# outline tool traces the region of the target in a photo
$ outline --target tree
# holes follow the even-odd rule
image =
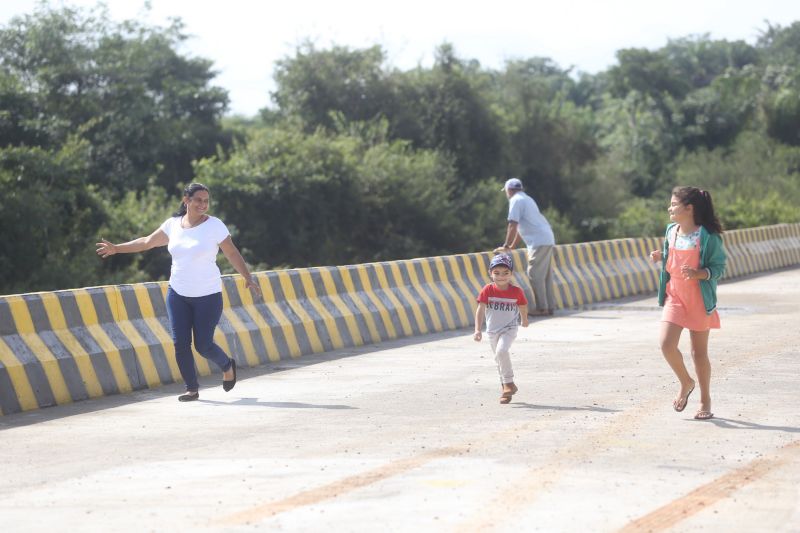
[[[296,48],[294,57],[278,60],[274,75],[277,87],[273,97],[283,117],[299,120],[304,130],[309,133],[320,127],[333,128],[332,113],[340,112],[348,121],[361,121],[370,120],[384,114],[391,107],[391,93],[385,72],[382,67],[385,55],[380,45],[360,50],[352,50],[347,47],[334,46],[329,50],[319,50],[309,41]]]
[[[703,35],[669,40],[668,45],[663,48],[663,53],[667,62],[674,66],[675,74],[688,82],[692,89],[700,89],[710,86],[714,80],[731,70],[738,71],[749,66],[758,66],[761,62],[760,54],[757,49],[743,41],[711,40],[707,34]]]
[[[478,62],[465,62],[458,58],[452,45],[445,43],[436,49],[434,68],[427,70],[419,67],[407,73],[393,77],[398,95],[398,102],[394,113],[388,115],[394,137],[411,140],[415,147],[439,150],[452,155],[457,171],[459,188],[466,188],[497,173],[500,167],[501,147],[501,134],[496,116],[490,106],[485,93],[490,90],[489,77],[482,74]]]
[[[84,175],[89,163],[89,145],[74,138],[57,151],[34,147],[0,147],[0,187],[3,191],[0,201],[0,232],[4,236],[0,243],[0,289],[3,293],[26,292],[94,284],[96,270],[89,254],[96,228],[102,223],[103,215],[96,192],[86,186]]]
[[[368,124],[339,124],[346,132],[336,133],[320,129],[309,135],[292,126],[270,127],[253,132],[246,146],[238,146],[229,158],[204,159],[197,164],[197,176],[214,190],[214,202],[229,224],[235,228],[237,240],[247,256],[265,266],[342,264],[443,254],[469,250],[473,221],[464,224],[452,195],[456,178],[450,158],[433,151],[412,149],[407,141],[389,141],[386,120]]]
[[[597,154],[592,113],[590,107],[580,107],[572,101],[575,85],[567,70],[562,70],[545,57],[506,62],[504,71],[496,74],[493,81],[493,106],[497,113],[503,134],[503,165],[500,171],[502,175],[520,177],[530,190],[536,191],[537,202],[544,207],[551,205],[562,211],[569,210],[574,201],[575,189],[583,186],[584,166],[595,159]]]
[[[711,148],[730,145],[748,125],[754,117],[761,92],[760,72],[751,65],[739,70],[729,69],[715,78],[708,86],[691,92],[680,105],[681,123],[681,144],[689,149],[695,149],[700,146]]]
[[[173,21],[168,28],[146,27],[132,21],[114,25],[104,9],[96,9],[90,13],[68,8],[53,10],[41,5],[34,14],[16,18],[0,31],[0,67],[3,91],[12,89],[15,99],[0,103],[0,116],[10,117],[15,129],[3,130],[5,144],[17,146],[29,143],[48,149],[57,149],[76,130],[91,146],[91,163],[87,170],[90,182],[115,192],[129,189],[144,190],[151,176],[156,176],[158,184],[171,191],[177,183],[191,178],[191,160],[215,153],[217,144],[227,144],[218,121],[227,106],[227,94],[221,89],[208,86],[214,76],[209,60],[182,57],[176,50],[185,39],[180,21]]]
[[[800,21],[796,21],[786,27],[776,24],[774,25],[767,22],[767,28],[760,34],[757,44],[757,48],[761,51],[764,56],[765,63],[773,65],[792,65],[796,66],[800,64]]]

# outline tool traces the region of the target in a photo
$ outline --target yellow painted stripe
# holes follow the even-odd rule
[[[364,344],[364,340],[354,317],[354,312],[347,306],[342,298],[338,293],[331,272],[328,268],[323,268],[318,271],[327,296],[338,310],[345,321],[354,345],[359,346]],[[378,339],[377,330],[372,338]]]
[[[644,282],[643,290],[653,292],[658,289],[658,266],[649,260],[649,253],[653,250],[659,248],[654,241],[649,247],[646,239],[638,239],[634,241],[637,252],[635,256],[635,261],[640,265],[646,275],[643,276]]]
[[[620,240],[614,240],[611,244],[613,249],[613,253],[621,278],[620,284],[622,289],[622,297],[631,295],[636,287],[636,282],[633,273],[633,269],[629,261],[626,257],[625,251]]]
[[[649,272],[644,271],[640,262],[636,260],[636,254],[639,252],[636,244],[636,239],[627,239],[626,241],[630,246],[624,248],[625,252],[626,262],[633,271],[634,285],[634,291],[637,293],[645,292],[647,287],[646,277],[649,276]],[[655,250],[661,250],[663,242],[660,238],[659,242],[649,247],[650,251]]]
[[[12,296],[6,296],[5,298],[8,303],[10,312],[15,325],[16,332],[21,335],[30,334],[35,334],[36,330],[26,304],[20,295],[14,295]]]
[[[615,290],[614,297],[619,298],[623,297],[629,294],[628,280],[627,277],[628,272],[620,258],[619,250],[617,246],[617,241],[607,241],[605,245],[604,260],[613,274],[613,283],[612,290]]]
[[[156,316],[152,303],[150,299],[150,294],[145,285],[141,284],[135,284],[131,286],[135,295],[140,312],[143,318],[152,318]]]
[[[362,293],[371,301],[373,305],[378,311],[384,324],[384,326],[390,339],[398,338],[398,334],[390,317],[388,311],[383,303],[375,294],[368,276],[365,265],[356,265],[354,268],[364,289]],[[347,280],[352,286],[352,281],[349,280],[350,274],[347,269],[342,272],[347,275]],[[358,295],[355,291],[353,294]]]
[[[24,368],[11,349],[0,336],[0,359],[8,374],[14,389],[15,395],[19,404],[21,409],[25,411],[38,408],[38,404],[36,397]]]
[[[594,251],[595,257],[600,267],[601,272],[608,278],[608,286],[611,292],[611,298],[619,298],[622,294],[622,290],[620,286],[620,281],[621,275],[614,264],[611,246],[609,241],[602,241],[594,245]]]
[[[155,388],[162,384],[147,342],[130,321],[125,307],[120,298],[117,287],[105,287],[104,290],[110,302],[114,302],[117,305],[112,306],[116,313],[117,325],[132,346],[149,388]]]
[[[773,268],[781,268],[790,265],[790,251],[789,244],[790,244],[786,238],[785,231],[786,228],[782,226],[775,226],[769,229],[770,238],[772,239],[776,253],[776,262]]]
[[[599,268],[591,254],[589,246],[576,246],[575,249],[576,254],[579,259],[584,275],[594,288],[597,301],[599,301],[610,298],[610,291],[605,280],[597,271]]]
[[[379,342],[381,338],[371,311],[366,306],[357,293],[349,271],[346,267],[336,267],[339,273],[346,292],[358,309],[365,322],[370,333],[372,342]],[[389,318],[381,308],[381,306],[376,306],[379,311],[387,333],[390,338],[396,338],[396,334]],[[329,283],[333,284],[332,278]]]
[[[574,276],[576,287],[582,288],[581,296],[581,300],[580,304],[583,305],[594,302],[594,294],[591,289],[589,282],[583,272],[583,269],[576,259],[573,246],[564,246],[564,252],[565,262],[573,274]],[[583,300],[585,296],[586,300],[584,302]]]
[[[73,290],[73,293],[78,307],[87,330],[92,336],[106,356],[107,358],[119,391],[124,393],[132,391],[132,386],[124,366],[120,352],[113,342],[100,325],[93,302],[89,293],[83,289]]]
[[[374,264],[373,266],[378,282],[378,288],[383,290],[383,292],[392,303],[394,310],[397,314],[405,335],[409,336],[413,335],[413,330],[404,306],[394,294],[389,283],[382,265]],[[369,284],[369,281],[366,275],[366,271],[364,271],[364,278]]]
[[[440,283],[444,289],[448,293],[455,303],[458,310],[458,316],[461,321],[461,325],[466,326],[472,323],[473,318],[471,313],[472,309],[468,311],[464,303],[464,299],[458,293],[453,285],[453,280],[451,280],[447,274],[447,269],[445,268],[444,259],[440,257],[433,257],[433,263],[441,281],[434,283]]]
[[[14,295],[6,297],[16,329],[20,333],[20,337],[30,349],[41,365],[53,393],[55,401],[59,404],[69,403],[73,401],[58,363],[57,359],[35,331],[27,305],[21,296]]]
[[[164,351],[166,360],[173,380],[177,382],[182,380],[175,356],[174,344],[171,334],[160,321],[156,317],[152,303],[150,293],[145,285],[137,284],[133,287],[137,302],[144,321],[148,326],[150,330],[157,338],[161,346]]]
[[[741,258],[743,269],[743,274],[747,275],[755,272],[755,265],[752,256],[749,252],[749,250],[746,245],[747,243],[746,234],[740,230],[736,235],[737,239],[737,244],[740,258]]]
[[[170,373],[174,381],[179,381],[182,379],[175,355],[175,350],[173,340],[171,334],[162,323],[158,319],[150,317],[143,319],[148,326],[150,330],[157,338],[162,349],[163,349],[166,361],[170,370]]]
[[[479,293],[475,291],[467,285],[458,262],[455,256],[449,256],[442,259],[448,262],[456,284],[460,287],[467,300],[470,305],[470,312],[473,318],[477,307],[477,298]],[[442,273],[446,278],[446,271]]]
[[[560,246],[555,248],[556,266],[556,272],[563,276],[565,292],[570,302],[570,306],[581,306],[585,303],[579,282],[577,280],[578,278],[569,264],[569,260],[565,252],[566,248]]]
[[[422,283],[419,278],[414,263],[406,260],[405,264],[412,286],[417,288],[417,291],[424,303],[433,324],[434,331],[443,331],[442,319],[433,301],[428,294],[423,285],[429,285],[426,283]],[[450,315],[449,308],[441,293],[437,288],[438,297],[441,304],[442,311],[448,324],[448,329],[454,329],[453,319]],[[436,289],[432,285],[431,289]]]
[[[572,306],[572,298],[569,289],[566,285],[566,281],[561,273],[560,269],[553,268],[553,273],[555,292],[554,296],[556,301],[556,309],[564,309]]]
[[[412,294],[404,285],[399,264],[396,262],[389,263],[389,267],[393,274],[394,278],[397,282],[395,286],[406,300],[410,308],[419,327],[419,331],[421,334],[425,334],[429,332],[429,325],[423,315],[419,304]],[[381,267],[381,271],[385,277],[385,271]],[[386,282],[388,285],[388,277]],[[432,316],[436,316],[434,312]]]
[[[610,291],[605,279],[600,270],[600,266],[597,262],[590,244],[576,246],[575,250],[577,255],[580,259],[584,275],[591,281],[592,285],[598,292],[598,301],[602,301],[611,297]]]
[[[462,256],[464,260],[466,278],[471,282],[474,288],[472,292],[475,293],[476,299],[479,290],[488,283],[488,278],[484,276],[478,276],[475,272],[469,256]],[[486,261],[487,271],[489,261]]]
[[[424,259],[419,262],[421,268],[424,281],[424,285],[428,286],[433,292],[444,314],[448,329],[455,329],[465,323],[464,310],[459,301],[451,296],[449,300],[441,290],[438,284],[434,281],[432,271],[430,267],[431,259]],[[415,268],[411,264],[409,268],[413,273],[412,280],[417,280],[416,283],[419,283]],[[458,321],[451,313],[451,306],[455,308],[457,314],[459,314]],[[431,313],[437,313],[432,301],[428,308],[434,307]],[[440,320],[438,325],[436,319],[434,322],[438,329],[442,327]],[[423,293],[427,299],[427,292]]]
[[[321,316],[326,329],[334,349],[339,349],[343,347],[344,343],[338,330],[338,327],[334,318],[321,302],[318,295],[309,271],[305,269],[303,269],[296,272],[301,282],[307,300]]]
[[[280,351],[272,335],[272,328],[258,309],[258,304],[253,299],[252,294],[245,286],[243,278],[239,278],[237,285],[241,284],[241,292],[245,292],[249,295],[241,300],[246,304],[246,310],[248,315],[255,324],[266,349],[268,359],[273,362],[280,361]],[[263,286],[258,275],[252,275],[259,282],[259,286]],[[286,328],[290,330],[294,333],[286,318]],[[296,348],[298,356],[300,352],[299,344]],[[260,364],[259,360],[256,364]]]
[[[262,329],[262,324],[267,325],[256,307],[256,303],[250,290],[246,288],[245,280],[240,276],[234,276],[233,281],[241,303],[241,308],[245,314],[256,327],[256,332],[262,340],[267,357],[269,360],[270,344],[272,340],[267,332]],[[258,356],[258,354],[248,329],[237,329],[238,336],[246,335],[252,350],[249,351],[245,350],[245,357],[250,367],[255,367],[261,364],[261,360]],[[277,354],[277,347],[273,345],[273,348]]]
[[[313,352],[318,353],[324,351],[322,343],[318,335],[312,318],[307,312],[298,300],[288,272],[286,271],[278,271],[277,276],[285,298],[286,302],[298,316],[307,335]]]
[[[277,346],[271,333],[271,327],[259,311],[254,301],[252,304],[248,303],[247,308],[248,314],[254,322],[264,343],[268,359],[273,362],[280,360],[280,351]],[[243,279],[242,286],[249,294],[249,289],[245,289]],[[252,295],[249,295],[249,301],[252,301]],[[299,345],[296,350],[299,354]],[[258,279],[258,275],[253,277]],[[221,336],[224,338],[224,334]],[[221,330],[219,333],[222,334]]]
[[[782,225],[778,231],[780,235],[783,249],[786,251],[785,257],[784,266],[800,263],[800,243],[797,238],[798,237],[796,229],[800,229],[800,226]]]
[[[103,396],[103,391],[90,357],[81,344],[67,326],[65,317],[59,300],[55,293],[40,293],[42,302],[53,332],[65,347],[74,360],[88,395],[93,398]]]
[[[748,246],[750,253],[753,258],[754,264],[754,272],[760,272],[764,270],[764,266],[763,257],[757,241],[756,240],[756,236],[754,231],[749,229],[744,231],[746,231]]]
[[[231,306],[227,292],[224,288],[222,291],[223,303],[223,314],[231,324],[235,332],[235,334],[242,346],[242,350],[248,365],[252,367],[260,364],[256,351],[249,333],[249,329]],[[205,358],[196,353],[195,359],[203,359],[208,369],[208,376],[211,372],[210,366]],[[218,331],[219,337],[215,336],[215,340],[224,336],[223,331]],[[229,358],[232,354],[228,351]],[[240,291],[240,299],[243,296]]]
[[[462,299],[454,288],[447,275],[444,263],[441,257],[436,257],[431,259],[438,273],[441,285],[449,295],[456,307],[459,319],[459,326],[463,327],[469,325],[471,319],[465,307]],[[434,281],[433,274],[430,263],[426,261],[422,263],[425,276],[429,281],[432,287],[437,287],[438,283]]]
[[[257,280],[262,291],[262,296],[266,307],[268,311],[276,320],[279,324],[285,338],[290,357],[295,358],[300,357],[302,352],[293,327],[291,322],[280,307],[275,300],[275,296],[270,282],[267,278],[257,277]],[[277,361],[280,359],[280,355],[277,351],[278,355]]]

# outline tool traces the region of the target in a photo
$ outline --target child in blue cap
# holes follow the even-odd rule
[[[477,298],[478,305],[475,317],[474,341],[480,342],[482,338],[482,327],[485,319],[487,332],[492,350],[494,352],[502,388],[500,403],[507,404],[518,390],[514,382],[513,370],[510,359],[510,347],[517,335],[518,325],[528,326],[528,312],[520,312],[520,309],[527,310],[527,300],[522,289],[512,284],[513,263],[511,257],[505,254],[498,254],[492,258],[488,270],[493,282],[483,287]]]

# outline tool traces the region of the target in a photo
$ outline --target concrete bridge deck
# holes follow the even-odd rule
[[[557,314],[521,330],[512,355],[520,391],[510,405],[499,405],[496,373],[487,342],[474,343],[468,330],[395,341],[277,363],[262,369],[242,369],[236,389],[224,394],[217,378],[204,380],[199,403],[177,403],[178,385],[0,417],[0,528],[4,531],[375,531],[800,531],[800,346],[800,269],[795,268],[728,282],[719,287],[722,329],[711,333],[713,420],[700,422],[692,419],[700,397],[696,391],[683,414],[670,408],[678,385],[656,347],[659,315],[654,298],[630,299]],[[688,334],[681,345],[688,352]]]

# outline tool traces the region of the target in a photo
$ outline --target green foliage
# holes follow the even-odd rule
[[[800,145],[800,105],[800,66],[791,67],[785,66],[783,67],[769,69],[766,75],[772,89],[764,98],[764,109],[767,125],[767,133],[772,137],[784,143],[796,146]]]
[[[0,79],[0,93],[13,93],[0,104],[0,125],[7,120],[13,129],[2,137],[5,145],[33,144],[48,148],[57,147],[76,131],[91,144],[91,160],[86,170],[90,182],[116,194],[130,189],[143,190],[153,174],[162,187],[170,189],[191,175],[191,161],[199,156],[214,154],[217,144],[227,141],[218,122],[227,104],[227,95],[221,89],[207,86],[214,75],[209,60],[182,57],[176,50],[185,39],[178,21],[166,28],[147,27],[133,21],[116,24],[111,22],[106,11],[98,8],[91,13],[65,8],[58,10],[40,6],[35,14],[13,19],[7,27],[0,29],[0,63],[3,73]]]
[[[100,206],[107,215],[103,224],[94,230],[98,238],[104,238],[112,242],[125,242],[137,236],[149,235],[154,231],[179,207],[180,201],[175,195],[172,195],[152,183],[142,192],[129,190],[118,200],[105,195],[101,200]],[[125,283],[168,279],[170,268],[170,257],[165,248],[159,248],[140,254],[119,254],[103,260],[98,275],[104,284]]]
[[[757,69],[746,67],[741,70],[730,70],[717,77],[706,87],[691,92],[681,105],[682,143],[686,148],[693,149],[702,146],[709,148],[728,145],[733,142],[749,123],[757,108],[761,85]]]
[[[633,198],[629,200],[616,218],[612,221],[609,233],[609,238],[642,237],[650,237],[663,235],[665,226],[670,222],[667,210],[669,203],[669,196],[663,198]]]
[[[96,279],[90,239],[94,236],[94,230],[102,221],[102,212],[98,208],[99,200],[95,191],[87,185],[83,177],[88,166],[88,144],[73,139],[58,150],[22,147],[8,147],[0,149],[0,188],[4,192],[0,198],[0,232],[4,236],[0,243],[0,285],[4,292],[26,292],[92,284]]]
[[[795,21],[787,27],[777,25],[767,24],[767,29],[762,32],[758,42],[758,46],[769,64],[776,65],[796,65],[800,64],[800,21]]]
[[[335,46],[328,50],[317,50],[313,43],[307,42],[298,47],[294,57],[281,60],[277,64],[274,75],[278,88],[273,97],[285,118],[298,120],[306,132],[312,132],[318,127],[332,128],[331,112],[341,111],[347,120],[354,121],[370,120],[384,113],[390,97],[391,90],[382,67],[384,52],[378,45],[362,50],[352,50],[346,47]]]
[[[705,88],[712,84],[717,78],[731,71],[737,71],[749,66],[760,64],[760,58],[758,50],[743,41],[713,41],[706,35],[675,39],[671,39],[668,44],[663,50],[663,55],[672,67],[675,74],[695,89]]]
[[[365,137],[348,133],[336,134],[320,130],[308,135],[293,127],[269,128],[258,131],[229,158],[206,159],[197,163],[197,177],[212,188],[215,203],[227,222],[237,229],[236,240],[251,258],[268,266],[338,264],[447,253],[465,248],[468,230],[459,223],[451,195],[456,174],[449,158],[435,152],[410,150],[407,142],[381,140],[380,125],[354,124],[349,130],[370,133]]]
[[[452,156],[457,170],[458,180],[457,186],[461,188],[467,187],[496,173],[501,147],[500,133],[496,119],[484,92],[489,81],[479,72],[477,63],[463,61],[457,57],[452,46],[446,43],[436,49],[436,62],[431,70],[416,69],[405,75],[400,75],[395,78],[399,95],[396,112],[388,116],[397,137],[410,140],[417,147],[442,151]]]
[[[579,229],[575,227],[567,217],[552,207],[550,207],[543,210],[542,212],[550,224],[556,237],[556,244],[564,244],[580,242],[580,234]]]
[[[724,197],[725,201],[720,204],[718,216],[723,225],[723,228],[727,230],[784,223],[793,223],[800,222],[800,212],[796,202],[790,201],[783,197],[777,191],[767,191],[762,197],[756,197],[728,192]]]
[[[674,39],[661,49],[620,49],[616,66],[595,75],[575,74],[544,57],[520,58],[495,71],[461,56],[447,42],[436,49],[434,66],[401,71],[388,66],[381,46],[320,48],[305,42],[276,66],[273,106],[263,108],[257,117],[224,117],[228,94],[213,84],[212,62],[179,53],[186,37],[179,19],[162,28],[135,22],[112,23],[103,5],[89,12],[40,4],[33,14],[16,18],[0,29],[0,227],[0,292],[15,292],[166,278],[170,259],[164,249],[100,261],[93,252],[100,236],[118,242],[149,234],[177,207],[179,187],[192,180],[211,186],[212,212],[225,220],[247,260],[257,268],[353,263],[493,249],[504,238],[507,200],[497,189],[508,176],[520,177],[549,220],[560,243],[609,238],[661,235],[667,219],[666,208],[673,185],[696,185],[712,192],[719,217],[726,228],[799,221],[800,195],[800,23],[767,27],[754,47],[742,41],[712,40],[706,35]]]
[[[800,221],[800,211],[797,207],[800,203],[800,148],[785,146],[755,133],[742,134],[731,149],[718,148],[711,151],[701,150],[694,153],[685,153],[676,161],[675,174],[677,183],[694,185],[711,191],[719,218],[725,228],[729,229],[787,222]]]

